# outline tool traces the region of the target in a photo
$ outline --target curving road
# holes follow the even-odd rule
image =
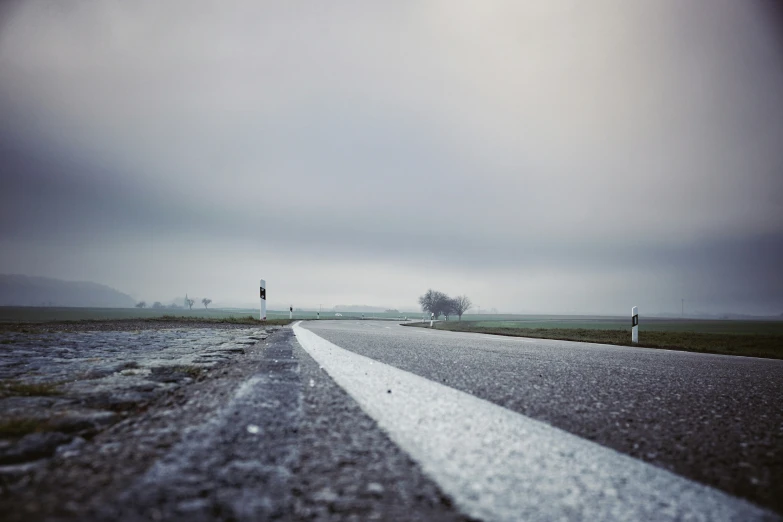
[[[466,393],[682,476],[783,513],[783,361],[558,341],[502,337],[414,328],[381,321],[310,321],[301,326],[337,346]]]

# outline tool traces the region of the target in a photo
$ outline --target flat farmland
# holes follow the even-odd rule
[[[251,308],[214,309],[194,308],[193,310],[164,308],[160,309],[142,308],[93,308],[71,307],[0,307],[0,323],[37,323],[67,321],[93,321],[170,318],[193,320],[221,320],[258,318],[260,310]],[[343,316],[336,316],[334,311],[322,311],[321,319],[361,319],[363,314],[355,312],[341,312]],[[380,319],[391,320],[404,318],[406,314],[382,313],[367,313],[363,316],[368,319]],[[267,319],[289,319],[288,310],[267,310]],[[294,319],[317,319],[317,311],[294,311]]]
[[[469,322],[472,326],[488,328],[551,328],[609,330],[626,330],[630,333],[632,317],[591,316],[504,316],[486,319],[476,315],[464,315],[462,322]],[[769,320],[737,320],[661,318],[640,316],[640,331],[690,332],[724,334],[758,334],[783,335],[783,321]]]
[[[497,335],[586,342],[710,353],[783,359],[783,321],[765,320],[719,320],[652,318],[640,318],[640,342],[636,345],[630,342],[631,336],[630,318],[574,316],[517,316],[509,318],[492,317],[487,320],[469,320],[476,316],[464,316],[462,321],[451,320],[436,323],[435,328],[443,330]],[[429,322],[412,324],[412,326],[427,327]]]
[[[68,307],[0,307],[0,322],[11,323],[33,323],[63,321],[103,320],[142,319],[153,319],[168,316],[190,319],[221,319],[246,317],[251,314],[251,310],[214,310],[196,309],[192,310],[178,309],[96,308]],[[256,319],[259,313],[255,310]]]

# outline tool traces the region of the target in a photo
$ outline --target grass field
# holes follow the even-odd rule
[[[209,320],[244,319],[251,316],[257,319],[259,315],[258,309],[172,309],[100,308],[54,307],[0,307],[0,323],[34,323],[68,321],[139,319],[153,319],[167,317],[201,320]],[[335,317],[333,311],[328,312],[324,311],[321,315],[321,319],[354,319],[363,317],[361,313],[351,312],[341,312],[343,317]],[[393,320],[402,318],[400,314],[384,313],[365,313],[365,318]],[[268,320],[289,319],[289,311],[267,311]],[[314,311],[294,311],[294,319],[316,319],[318,313]]]
[[[746,321],[740,320],[717,320],[695,319],[662,318],[640,317],[640,331],[717,333],[722,334],[754,334],[783,335],[783,321],[761,320]],[[469,322],[474,326],[488,328],[546,328],[609,330],[626,330],[630,332],[631,317],[583,316],[517,316],[510,319],[478,319],[474,317],[464,316],[462,322]]]
[[[165,316],[173,316],[194,319],[221,319],[233,317],[246,317],[251,314],[251,310],[230,310],[232,311],[195,309],[191,311],[182,309],[90,308],[64,307],[0,307],[0,322],[23,323],[31,323],[61,321],[103,320],[136,319],[144,319],[159,318]],[[257,310],[254,316],[258,316]]]
[[[630,320],[624,321],[620,318],[598,317],[594,318],[559,316],[525,316],[524,320],[518,316],[512,320],[468,321],[452,321],[435,323],[437,329],[453,331],[524,337],[554,339],[655,348],[661,348],[719,354],[751,356],[778,359],[783,359],[783,321],[696,320],[682,319],[659,319],[647,318],[640,321],[639,344],[635,345],[630,342],[631,333]],[[415,323],[411,326],[428,326],[428,323]]]

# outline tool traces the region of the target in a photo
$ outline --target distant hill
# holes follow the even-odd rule
[[[21,275],[0,275],[0,306],[42,306],[132,308],[135,304],[135,300],[128,295],[107,286],[91,282],[74,282],[42,277],[33,277]]]

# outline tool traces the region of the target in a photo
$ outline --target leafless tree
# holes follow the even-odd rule
[[[205,307],[205,309],[207,309],[209,304],[213,301],[212,300],[207,298],[203,298],[201,302]]]
[[[189,309],[190,310],[192,310],[192,306],[196,303],[195,302],[194,300],[189,298],[186,293],[185,304]]]
[[[147,306],[145,301],[140,301],[134,306],[137,308],[144,308]]]
[[[433,313],[437,318],[441,315],[448,317],[452,312],[452,300],[444,293],[430,289],[418,299],[423,311]]]
[[[449,318],[452,314],[457,314],[457,303],[455,299],[449,297],[444,304],[442,312],[444,316],[447,322]]]
[[[465,295],[461,295],[463,296],[458,296],[453,299],[454,307],[454,311],[458,316],[460,321],[463,314],[472,306],[472,301]]]

